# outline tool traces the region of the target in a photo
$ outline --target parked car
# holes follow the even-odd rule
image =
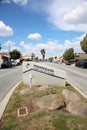
[[[13,66],[17,66],[17,62],[15,61],[11,61],[12,65]]]
[[[87,61],[79,61],[75,63],[75,67],[76,66],[83,68],[87,68]]]
[[[3,61],[2,65],[1,63],[1,68],[8,68],[12,67],[12,63],[9,61]]]
[[[76,61],[78,62],[75,62],[75,66],[80,67],[80,61]]]
[[[67,65],[71,65],[71,62],[69,61],[65,61],[66,66]]]

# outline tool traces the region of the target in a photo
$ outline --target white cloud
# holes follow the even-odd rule
[[[79,37],[75,37],[75,40],[78,41],[82,41],[83,39],[86,35],[86,33],[83,34]]]
[[[22,5],[26,5],[27,4],[29,0],[12,0],[14,3]]]
[[[40,50],[43,49],[47,50],[46,51],[46,58],[50,57],[54,56],[53,57],[58,55],[62,55],[66,49],[73,47],[75,52],[82,52],[80,45],[80,41],[82,40],[85,35],[85,34],[82,35],[78,37],[73,38],[75,39],[70,40],[66,39],[64,42],[64,44],[62,44],[55,40],[56,41],[49,41],[46,43],[40,43],[34,44],[28,43],[28,44],[23,41],[20,42],[20,47],[22,47],[23,48],[22,53],[29,54],[33,53],[31,52],[36,53],[34,54],[40,58],[42,57],[41,54]]]
[[[64,16],[64,20],[68,23],[73,24],[87,24],[87,19],[86,14],[87,16],[87,2],[83,3],[82,3],[79,5],[74,9],[70,12]]]
[[[32,33],[34,34],[30,34],[29,33],[28,38],[33,40],[37,40],[41,39],[42,35],[41,37],[41,34],[37,33]]]
[[[0,22],[0,36],[8,36],[13,35],[13,31],[12,28],[6,25],[1,21]]]
[[[74,48],[74,52],[80,53],[84,52],[81,50],[80,43],[83,39],[86,34],[85,32],[84,34],[80,35],[82,36],[76,37],[70,41],[71,40],[65,40],[64,44],[64,48],[67,49],[73,47]]]
[[[60,1],[56,0],[52,0],[54,1],[51,1],[47,9],[46,10],[48,14],[49,17],[48,18],[49,22],[53,23],[57,28],[64,30],[73,30],[86,32],[87,30],[87,1],[85,0],[72,0],[74,1],[66,0],[66,1],[64,0]]]
[[[23,52],[25,52],[27,54],[36,53],[34,54],[40,58],[42,57],[41,54],[40,50],[44,48],[46,51],[46,57],[49,57],[55,55],[56,51],[58,51],[57,48],[58,50],[58,46],[61,46],[54,42],[49,42],[45,44],[45,43],[31,44],[32,43],[28,44],[23,41],[20,43],[21,48],[22,46],[23,48]]]
[[[9,50],[12,51],[15,46],[16,48],[18,47],[14,45],[16,44],[16,43],[12,41],[9,40],[7,41],[6,42],[2,44],[2,47],[1,52],[9,52]]]
[[[11,3],[11,1],[12,1],[17,4],[24,5],[26,5],[27,4],[29,0],[2,0],[1,3]]]
[[[56,28],[59,29],[67,31],[72,31],[70,30],[77,31],[87,32],[87,0],[72,0],[74,1],[68,0],[45,0],[47,1],[41,0],[12,0],[14,3],[22,5],[26,5],[26,9],[30,8],[28,9],[36,12],[34,13],[43,13],[41,14],[45,17],[46,16],[48,21],[54,25],[55,25]],[[11,0],[6,0],[6,1],[11,2]],[[5,0],[3,0],[4,1],[5,3]]]
[[[8,0],[2,0],[1,3],[10,3],[12,1]]]
[[[8,40],[8,42],[7,40],[4,44],[3,42],[2,49],[1,51],[3,52],[7,52],[11,51],[15,49],[19,50],[21,53],[21,48],[17,45],[15,45],[17,44],[13,41]]]
[[[15,44],[15,42],[8,40],[10,41],[6,41],[4,45],[5,46],[8,48],[10,47],[10,48],[14,46]]]

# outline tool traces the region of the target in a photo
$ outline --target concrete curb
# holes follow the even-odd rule
[[[12,88],[10,90],[3,99],[0,103],[0,121],[1,119],[7,105],[12,94],[16,88],[22,81],[19,82]]]
[[[85,93],[84,95],[84,91],[83,93],[80,89],[77,88],[75,84],[74,84],[68,80],[65,81],[67,82],[73,86],[81,95],[87,99],[87,95]]]

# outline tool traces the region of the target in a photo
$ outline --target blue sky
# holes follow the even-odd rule
[[[66,0],[0,0],[0,43],[2,47],[2,48],[1,52],[8,51],[8,45],[10,42],[10,49],[12,50],[16,48],[16,49],[20,50],[23,55],[27,55],[33,53],[40,58],[41,56],[40,50],[45,48],[46,52],[46,58],[50,57],[54,57],[58,55],[62,55],[67,48],[73,47],[76,53],[77,52],[81,52],[80,43],[87,31],[87,0],[72,0],[74,1]]]

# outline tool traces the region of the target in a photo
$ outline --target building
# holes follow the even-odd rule
[[[31,60],[31,55],[23,55],[22,58],[22,60],[29,61],[27,60]]]
[[[80,59],[81,60],[87,60],[87,54],[83,53],[82,53],[79,55]]]
[[[56,56],[53,58],[53,62],[58,63],[59,62],[63,62],[63,56],[62,55],[60,56]]]
[[[83,53],[75,53],[75,61],[83,60],[87,60],[87,54]]]

